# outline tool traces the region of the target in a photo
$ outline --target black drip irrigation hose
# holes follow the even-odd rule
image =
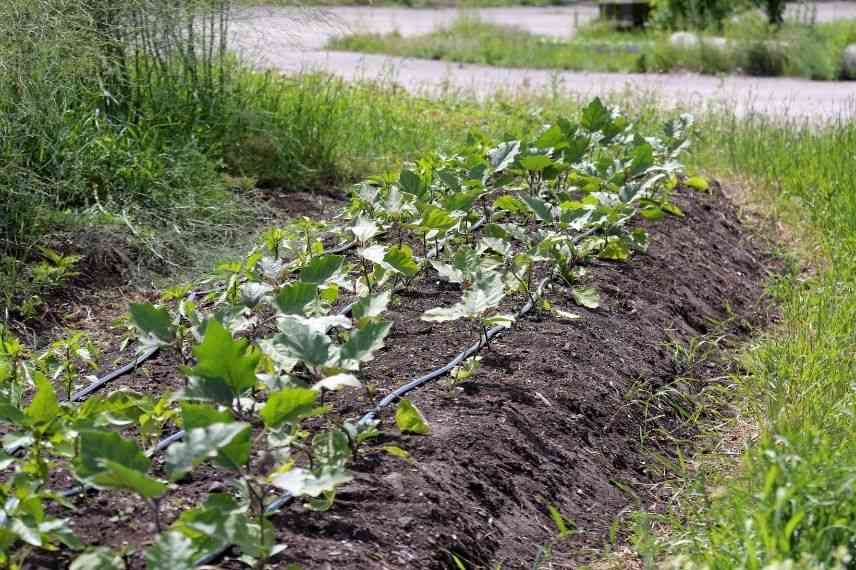
[[[448,373],[454,368],[489,344],[492,339],[499,335],[509,327],[495,326],[476,342],[465,350],[461,352],[445,365],[436,369],[401,386],[387,395],[371,410],[361,417],[359,423],[366,423],[372,420],[379,412],[410,392]],[[545,277],[540,283],[535,293],[515,315],[515,320],[519,319],[529,313],[535,306],[536,300],[542,296],[546,286],[550,281],[551,277]]]
[[[79,402],[84,399],[110,382],[122,376],[135,370],[138,366],[152,357],[158,352],[159,347],[151,347],[139,354],[130,362],[112,371],[97,379],[85,387],[73,393],[68,401],[71,402]]]

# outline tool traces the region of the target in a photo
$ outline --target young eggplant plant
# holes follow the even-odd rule
[[[462,301],[449,307],[438,307],[426,310],[420,318],[428,322],[446,322],[461,319],[471,320],[479,323],[482,338],[487,342],[487,328],[494,326],[510,327],[514,321],[513,315],[496,313],[493,311],[502,301],[505,296],[504,285],[501,274],[495,271],[479,269],[474,274],[472,286],[464,292]]]

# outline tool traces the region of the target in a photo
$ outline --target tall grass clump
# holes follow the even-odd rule
[[[737,475],[708,474],[690,494],[692,498],[684,510],[690,520],[681,519],[667,540],[681,556],[676,567],[720,569],[805,568],[853,568],[856,551],[856,367],[856,338],[852,324],[856,321],[856,195],[852,149],[856,147],[856,126],[846,121],[819,129],[795,125],[783,126],[758,118],[742,122],[720,116],[704,124],[709,144],[698,162],[712,169],[747,176],[772,193],[775,207],[804,234],[798,238],[811,243],[813,272],[793,274],[777,280],[771,288],[781,306],[781,323],[747,350],[740,382],[750,418],[760,427],[757,439],[750,443]]]
[[[3,252],[10,252],[54,222],[53,212],[92,206],[125,208],[132,205],[155,211],[177,206],[191,213],[220,201],[216,165],[209,160],[211,150],[222,137],[222,126],[217,119],[229,104],[230,65],[224,42],[229,10],[222,0],[130,0],[124,3],[105,0],[9,0],[0,6],[0,193],[7,208],[0,219]]]

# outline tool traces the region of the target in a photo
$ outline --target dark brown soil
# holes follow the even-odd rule
[[[626,510],[661,499],[648,490],[665,476],[664,467],[677,451],[672,437],[690,435],[668,399],[652,397],[660,388],[673,384],[689,401],[702,386],[727,372],[725,360],[698,361],[689,368],[674,356],[674,346],[704,335],[741,337],[770,319],[762,290],[772,264],[739,221],[734,209],[718,190],[711,195],[686,192],[677,200],[687,216],[645,224],[651,235],[650,251],[623,264],[596,263],[587,277],[602,293],[602,307],[593,311],[574,306],[566,289],[556,288],[546,294],[552,304],[583,317],[570,321],[539,314],[522,320],[492,343],[474,380],[452,389],[441,380],[410,395],[432,424],[429,436],[397,436],[391,410],[381,415],[387,434],[379,444],[395,444],[410,451],[412,464],[385,455],[376,448],[364,450],[353,467],[356,481],[342,488],[331,511],[312,513],[295,501],[273,519],[287,548],[273,566],[284,568],[293,561],[307,569],[452,568],[451,552],[471,568],[530,568],[539,547],[552,542],[556,534],[546,508],[553,504],[577,530],[571,537],[555,545],[555,552],[570,568],[583,564],[609,540],[610,529]],[[407,380],[443,364],[478,337],[468,323],[429,324],[417,319],[426,308],[456,301],[461,293],[435,282],[422,281],[399,297],[387,316],[396,322],[386,348],[366,370],[362,380],[383,394]],[[93,544],[138,545],[150,539],[151,519],[134,498],[117,492],[79,498],[71,522],[83,540]],[[164,504],[166,522],[222,484],[222,476],[204,468],[170,494]],[[177,388],[182,380],[168,356],[115,383],[151,394]],[[365,411],[371,403],[364,392],[339,395],[335,408],[350,417]],[[510,298],[509,310],[524,301]]]

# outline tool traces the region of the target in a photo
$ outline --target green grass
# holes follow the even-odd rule
[[[856,40],[856,21],[847,21],[809,25],[791,22],[777,30],[769,27],[761,17],[747,15],[728,26],[726,37],[732,42],[721,48],[707,41],[692,47],[678,47],[670,44],[668,33],[654,30],[645,32],[620,32],[600,22],[581,28],[572,40],[557,40],[510,27],[493,24],[464,16],[448,27],[421,36],[403,37],[395,32],[387,34],[354,34],[332,39],[327,47],[334,49],[498,66],[608,72],[660,72],[686,70],[709,74],[734,73],[762,76],[793,76],[825,80],[841,78],[843,74],[840,61],[844,46]]]
[[[636,69],[639,56],[630,52],[620,44],[607,41],[593,42],[561,42],[510,27],[497,25],[462,16],[449,27],[420,36],[404,37],[395,32],[388,34],[356,34],[333,39],[328,45],[330,49],[377,53],[437,60],[472,63],[508,67],[523,67],[596,71],[630,71]]]
[[[795,272],[771,282],[771,291],[781,306],[781,322],[746,348],[743,357],[745,372],[735,379],[746,417],[760,429],[758,439],[750,444],[738,468],[709,457],[687,482],[680,510],[665,521],[667,552],[685,557],[677,567],[718,569],[803,568],[853,568],[853,562],[844,562],[856,552],[856,418],[855,414],[856,342],[853,325],[856,320],[856,191],[853,162],[846,149],[856,146],[856,127],[848,122],[820,129],[776,124],[760,119],[740,122],[725,116],[711,116],[701,124],[705,141],[695,159],[698,166],[725,176],[738,176],[753,183],[755,198],[800,232],[796,238],[811,254],[815,274]],[[789,561],[795,566],[771,566]]]

